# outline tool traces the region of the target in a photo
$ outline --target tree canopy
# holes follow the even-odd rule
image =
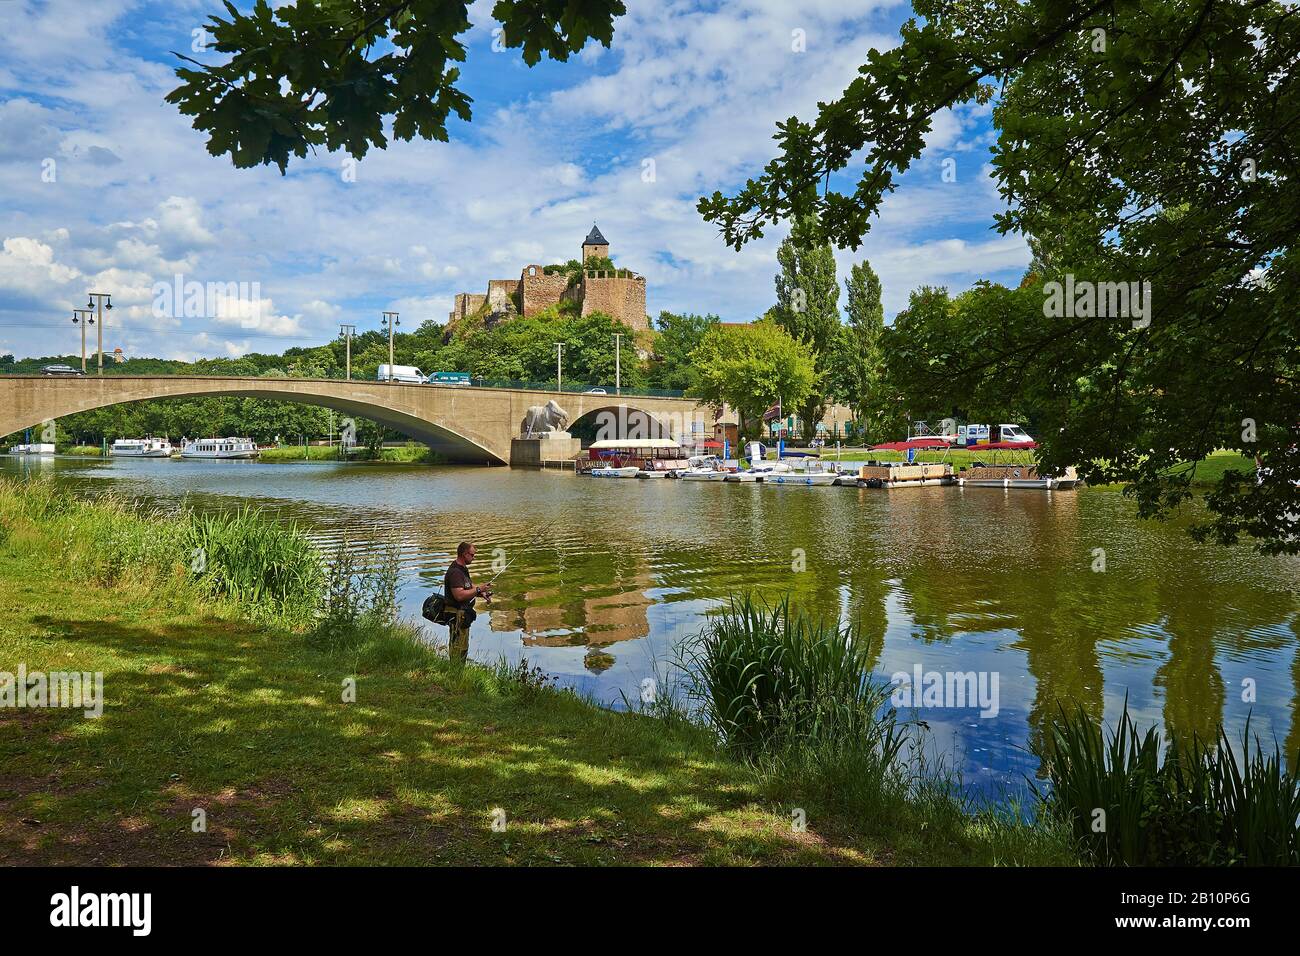
[[[915,407],[946,396],[1003,393],[1005,403],[1035,406],[1047,465],[1075,464],[1092,480],[1127,481],[1143,515],[1164,516],[1189,496],[1194,465],[1218,447],[1257,457],[1261,478],[1229,470],[1208,500],[1210,514],[1195,533],[1227,543],[1247,533],[1268,550],[1300,551],[1296,514],[1300,514],[1300,317],[1295,306],[1300,288],[1294,241],[1300,230],[1300,96],[1300,10],[1271,0],[1166,0],[1078,2],[1059,0],[917,0],[898,47],[870,53],[857,78],[810,121],[791,118],[778,126],[779,155],[733,196],[704,197],[698,207],[738,249],[776,220],[812,217],[829,240],[855,249],[899,177],[920,157],[935,116],[944,109],[993,103],[992,175],[1007,207],[995,227],[1032,238],[1036,262],[1026,291],[983,289],[953,320],[949,338],[930,335],[909,351],[909,367],[924,374],[902,384]],[[1121,286],[1145,297],[1140,315],[1119,306]],[[839,191],[843,170],[860,159],[863,168],[852,191]],[[1063,289],[1081,290],[1078,302],[1061,303]]]
[[[767,409],[779,402],[787,409],[798,407],[815,387],[817,376],[813,360],[807,349],[773,321],[764,319],[744,325],[712,325],[691,355],[701,380],[695,396],[716,409],[728,404],[738,412],[742,429],[758,423]]]
[[[247,15],[225,0],[227,16],[211,15],[206,25],[215,52],[227,55],[222,63],[209,64],[177,53],[188,65],[175,70],[182,83],[166,97],[207,134],[209,153],[229,156],[238,168],[274,163],[284,173],[292,156],[303,157],[316,146],[343,150],[358,160],[373,146],[386,147],[385,120],[392,118],[391,134],[402,141],[418,137],[446,141],[449,116],[471,120],[471,99],[457,86],[467,50],[458,37],[469,29],[468,3],[443,0],[302,0],[277,6],[258,0]],[[491,14],[501,26],[494,42],[520,50],[530,67],[546,56],[563,62],[591,39],[610,45],[614,19],[626,12],[622,0],[497,0]]]

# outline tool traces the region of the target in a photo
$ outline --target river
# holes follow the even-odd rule
[[[1195,543],[1178,523],[1141,522],[1117,488],[1052,493],[935,487],[893,491],[579,478],[571,473],[396,465],[5,458],[2,473],[43,472],[90,493],[104,489],[163,502],[187,500],[199,510],[254,506],[297,521],[327,548],[344,536],[371,554],[391,541],[401,552],[403,612],[417,618],[422,600],[440,581],[459,539],[478,544],[475,580],[490,578],[494,555],[516,560],[497,582],[497,597],[472,628],[472,657],[482,661],[529,659],[566,685],[614,706],[639,698],[645,678],[670,674],[676,648],[699,631],[709,611],[743,590],[774,599],[788,592],[800,607],[857,623],[872,644],[879,674],[972,671],[997,676],[996,716],[971,708],[922,707],[936,749],[950,756],[971,791],[996,797],[1022,791],[1037,765],[1026,749],[1061,703],[1113,720],[1125,701],[1140,724],[1208,735],[1222,719],[1235,739],[1251,714],[1251,732],[1293,754],[1300,746],[1300,665],[1297,630],[1300,560]]]

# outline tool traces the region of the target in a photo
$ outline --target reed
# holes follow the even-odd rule
[[[317,548],[296,525],[270,520],[247,506],[236,512],[185,516],[184,556],[202,588],[214,596],[231,599],[253,611],[301,623],[314,615],[325,579],[325,565]]]
[[[196,515],[188,511],[163,511],[105,493],[89,500],[57,487],[53,481],[46,478],[31,480],[0,479],[0,513],[8,524],[19,521],[59,537],[67,563],[81,575],[104,586],[131,585],[143,590],[180,584],[195,587],[200,595],[235,604],[242,615],[257,619],[274,619],[289,626],[305,626],[314,619],[324,583],[324,563],[317,549],[300,529],[263,516],[248,508],[229,514]]]
[[[772,606],[744,595],[733,599],[720,615],[706,625],[698,640],[686,653],[683,665],[692,678],[691,694],[700,704],[701,717],[718,733],[729,750],[749,761],[791,748],[819,747],[879,753],[883,764],[892,764],[903,742],[893,710],[888,708],[889,686],[871,678],[871,646],[855,629],[815,619],[791,609],[787,598]]]
[[[1049,778],[1050,788],[1036,790],[1045,811],[1069,823],[1077,840],[1096,861],[1114,865],[1295,865],[1300,862],[1300,783],[1294,767],[1286,769],[1276,745],[1270,754],[1250,732],[1248,720],[1238,755],[1221,725],[1215,742],[1170,740],[1167,745],[1154,727],[1140,733],[1128,712],[1127,701],[1116,725],[1109,731],[1080,708],[1072,712],[1061,709],[1036,751]]]

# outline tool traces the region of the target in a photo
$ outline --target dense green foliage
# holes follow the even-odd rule
[[[715,315],[675,314],[663,310],[655,323],[657,334],[653,345],[655,360],[649,371],[650,387],[694,393],[700,385],[700,376],[691,359],[691,353],[700,343],[707,332],[719,324],[719,317]]]
[[[1300,229],[1300,81],[1300,16],[1282,2],[987,0],[916,0],[898,46],[872,52],[845,92],[820,104],[813,122],[790,119],[779,126],[780,155],[730,199],[717,192],[698,206],[737,249],[775,220],[812,216],[831,242],[856,248],[900,174],[921,156],[935,116],[945,110],[995,103],[992,169],[1007,210],[996,218],[997,229],[1031,238],[1036,257],[1029,293],[988,290],[952,326],[953,337],[930,336],[910,349],[916,369],[927,351],[930,375],[902,383],[909,406],[949,406],[954,396],[1002,391],[1007,401],[1035,411],[1047,466],[1077,464],[1090,480],[1127,481],[1143,515],[1164,516],[1189,496],[1194,464],[1219,447],[1260,458],[1263,480],[1230,471],[1208,500],[1212,515],[1196,532],[1227,543],[1250,534],[1267,550],[1300,550],[1294,515],[1300,512],[1300,363],[1300,277],[1294,244]],[[1079,308],[1050,316],[1047,283],[1071,279],[1095,283],[1151,283],[1141,323],[1118,308]],[[845,166],[861,157],[863,168],[855,189],[841,192]]]
[[[761,429],[762,414],[780,401],[787,408],[799,407],[813,390],[817,381],[814,360],[805,347],[774,322],[765,319],[745,325],[712,325],[690,355],[699,375],[699,385],[694,394],[707,404],[720,409],[725,403],[737,411],[742,430],[751,433]]]
[[[1108,733],[1081,709],[1072,714],[1063,711],[1051,723],[1048,736],[1037,748],[1052,785],[1043,796],[1048,811],[1068,821],[1078,839],[1099,862],[1124,865],[1250,865],[1293,866],[1300,863],[1300,780],[1293,755],[1287,770],[1279,753],[1265,754],[1246,726],[1239,760],[1221,726],[1217,741],[1171,741],[1166,749],[1154,727],[1139,735],[1126,704],[1116,727]]]
[[[388,130],[398,139],[429,138],[446,141],[449,115],[471,120],[470,98],[456,85],[467,50],[457,37],[469,30],[468,3],[419,0],[379,3],[369,0],[303,0],[284,6],[258,0],[247,15],[227,1],[227,19],[213,13],[205,25],[221,63],[207,64],[177,54],[191,66],[176,69],[183,84],[166,97],[208,135],[208,151],[214,155],[228,154],[238,168],[274,163],[284,172],[291,156],[304,157],[315,147],[345,150],[359,160],[373,146],[386,147]],[[497,0],[491,14],[502,26],[499,42],[522,51],[525,62],[534,66],[544,54],[562,62],[593,38],[609,46],[615,18],[626,11],[621,0]]]
[[[839,287],[837,282],[835,262],[831,246],[817,235],[813,223],[802,219],[796,222],[790,234],[778,248],[777,257],[781,270],[775,278],[777,303],[767,315],[809,349],[818,378],[806,398],[797,403],[787,399],[788,410],[797,414],[809,435],[825,413],[829,372],[834,364],[834,351],[842,328],[838,307]]]
[[[846,310],[848,321],[837,328],[826,386],[831,397],[848,405],[852,410],[857,434],[869,441],[877,442],[895,439],[898,435],[883,389],[883,355],[881,342],[885,329],[880,280],[866,260],[851,267],[850,276],[844,280],[847,296]]]

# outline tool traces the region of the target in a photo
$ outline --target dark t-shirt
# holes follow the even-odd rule
[[[467,568],[454,560],[446,572],[444,583],[444,595],[446,603],[450,606],[460,608],[472,606],[474,602],[472,598],[465,602],[457,601],[453,595],[453,586],[461,588],[474,588]]]

